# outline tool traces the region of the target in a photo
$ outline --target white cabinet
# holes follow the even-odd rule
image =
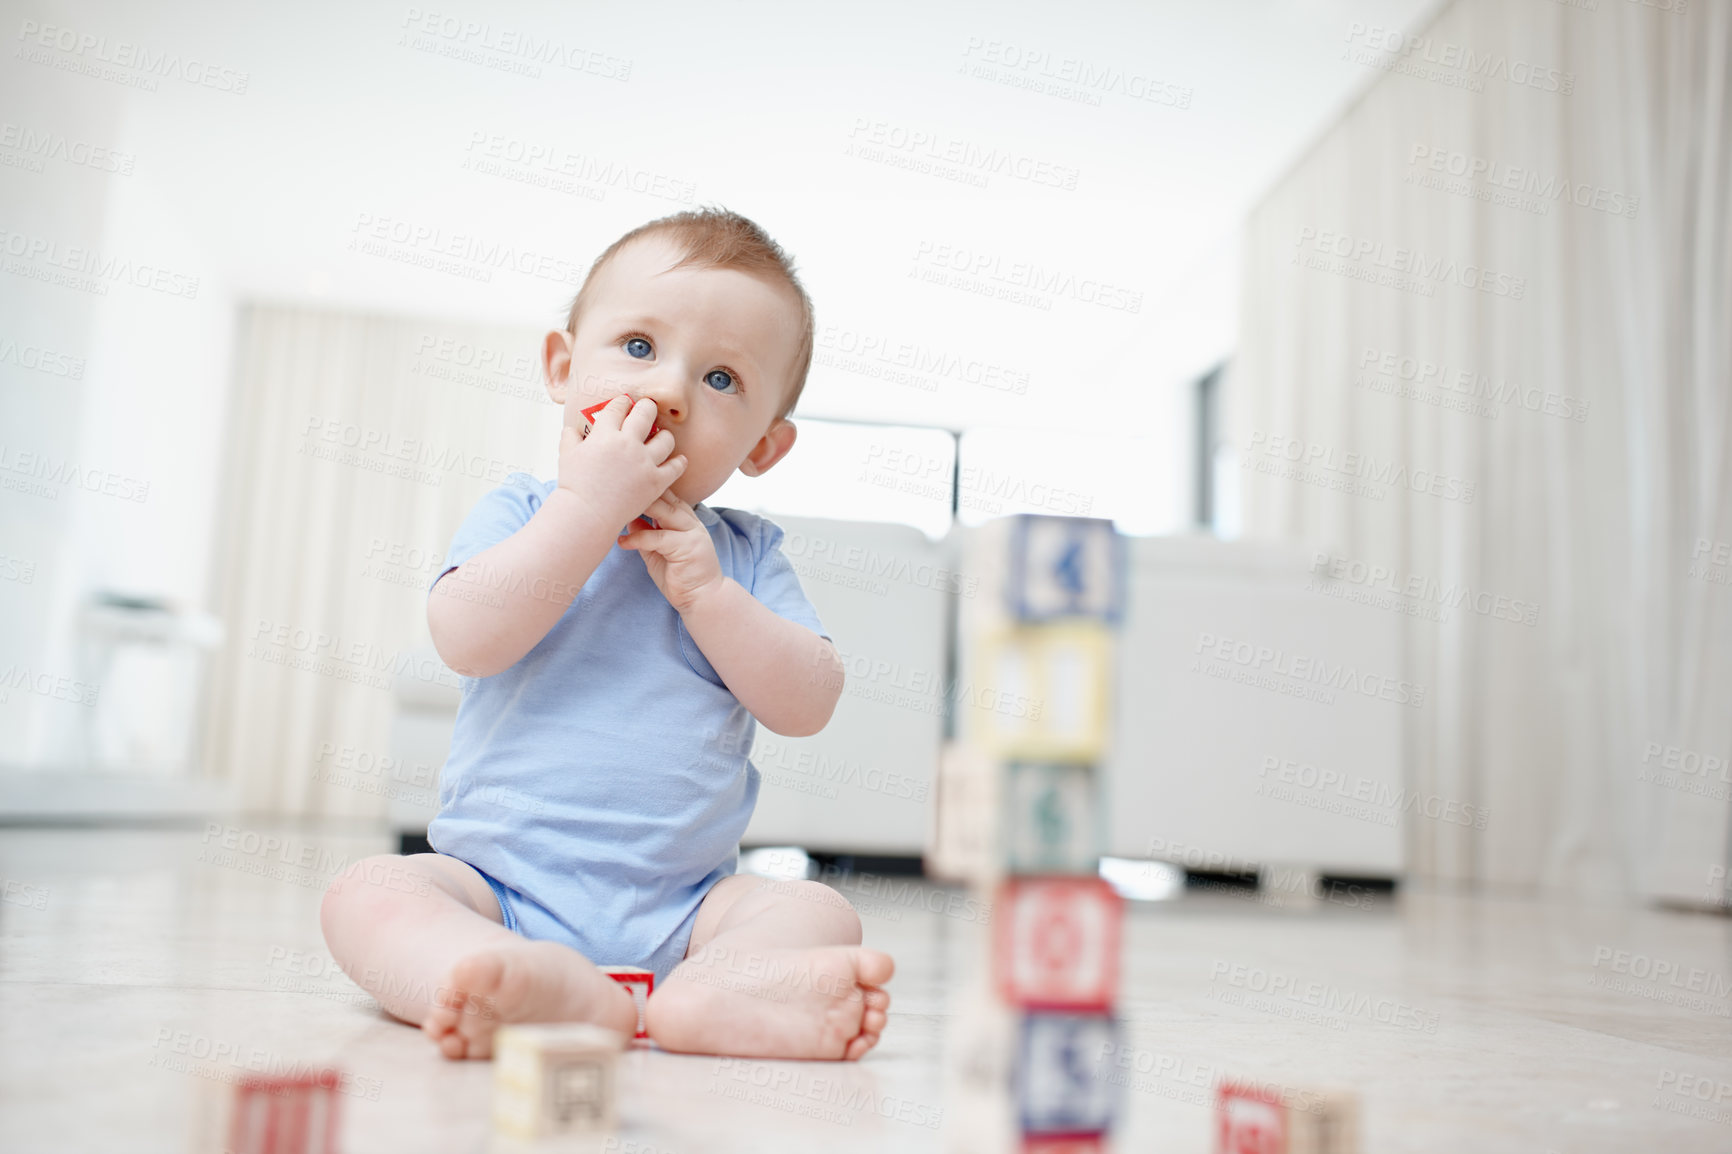
[[[1355,603],[1312,578],[1308,554],[1295,548],[1223,542],[1211,538],[1139,537],[1130,539],[1128,605],[1117,649],[1113,731],[1105,778],[1109,852],[1116,856],[1165,859],[1196,868],[1225,869],[1286,864],[1340,874],[1397,875],[1402,865],[1402,828],[1412,801],[1401,790],[1402,723],[1424,705],[1429,688],[1402,682],[1397,650],[1403,618],[1387,608]]]
[[[743,841],[750,845],[797,845],[816,851],[917,855],[923,852],[934,794],[948,674],[946,664],[952,590],[965,591],[950,561],[951,547],[906,525],[773,516],[785,533],[782,547],[847,666],[844,691],[828,726],[814,737],[781,737],[759,725],[751,757],[762,776],[758,806]]]

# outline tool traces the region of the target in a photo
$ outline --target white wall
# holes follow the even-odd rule
[[[89,478],[150,486],[139,504],[60,486],[54,499],[0,491],[0,668],[75,677],[72,610],[98,585],[205,605],[235,302],[256,299],[531,325],[554,321],[592,257],[625,229],[692,203],[720,203],[756,218],[795,255],[818,309],[821,347],[801,412],[955,427],[1048,427],[1089,436],[1129,431],[1174,451],[1148,453],[1141,531],[1181,522],[1189,508],[1186,382],[1231,347],[1233,233],[1244,208],[1368,74],[1337,57],[1351,20],[1411,21],[1422,0],[1066,8],[1037,13],[900,4],[825,8],[507,4],[441,6],[444,18],[416,23],[417,5],[320,2],[265,9],[209,3],[0,5],[9,63],[0,77],[0,209],[8,262],[0,277],[0,340],[83,360],[79,380],[25,368],[0,348],[0,446],[76,462]],[[0,765],[48,765],[72,759],[83,707],[16,689],[0,700]],[[45,283],[12,267],[49,268],[35,243],[161,268],[198,288],[191,298],[110,280],[105,296]],[[1040,267],[1079,286],[1032,307],[918,279],[944,257]],[[953,150],[1047,173],[1069,189],[999,171],[972,185],[856,154],[876,136],[905,164]],[[508,152],[534,145],[559,164],[599,164],[616,176],[548,188],[534,165],[478,171],[492,141]],[[461,258],[459,276],[407,263],[468,242],[507,246],[552,270],[536,276]],[[1078,101],[1001,83],[1079,68],[1095,76]],[[498,44],[548,40],[580,67],[530,62],[538,77],[502,69],[525,61]],[[881,375],[905,355],[951,367],[899,385]],[[416,239],[356,252],[364,221]],[[1082,301],[1098,282],[1120,288],[1132,311]],[[119,173],[70,162],[95,150],[118,157]],[[880,351],[864,361],[842,350],[866,341]],[[997,387],[966,380],[973,370],[992,370]],[[995,78],[969,74],[991,56]]]

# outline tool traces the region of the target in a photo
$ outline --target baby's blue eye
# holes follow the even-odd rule
[[[627,340],[625,347],[629,355],[640,359],[650,354],[650,346],[648,341],[640,337],[634,337]],[[642,346],[642,352],[634,350],[634,346]]]
[[[706,381],[714,389],[725,392],[732,391],[734,387],[734,379],[726,370],[718,369],[713,371],[706,376]]]

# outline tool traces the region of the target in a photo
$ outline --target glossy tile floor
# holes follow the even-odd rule
[[[1732,921],[1703,914],[1418,893],[1367,908],[1355,895],[1288,909],[1224,894],[1132,907],[1121,1002],[1126,1045],[1100,1068],[1124,1084],[1117,1151],[1210,1151],[1211,1085],[1221,1073],[1298,1087],[1329,1083],[1357,1088],[1363,1097],[1365,1151],[1732,1151]],[[316,910],[325,880],[345,860],[387,848],[387,838],[260,827],[246,829],[281,846],[213,852],[202,831],[0,830],[0,1151],[185,1151],[199,1087],[248,1063],[335,1062],[353,1075],[343,1121],[345,1152],[489,1150],[489,1064],[446,1062],[325,963]],[[844,889],[866,912],[867,940],[896,954],[892,1020],[882,1045],[859,1065],[735,1062],[639,1051],[622,1068],[622,1128],[606,1148],[628,1154],[949,1149],[969,1122],[946,1104],[946,1045],[975,974],[982,926],[943,890],[867,881]]]

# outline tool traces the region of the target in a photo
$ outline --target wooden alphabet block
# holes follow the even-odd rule
[[[617,982],[625,986],[636,1004],[638,1017],[635,1038],[647,1040],[647,1001],[654,988],[654,971],[634,967],[618,966],[599,966],[600,970]]]
[[[1002,767],[972,742],[947,741],[940,748],[935,804],[932,809],[924,868],[935,879],[958,882],[975,882],[988,887],[1001,875],[999,822]]]
[[[1004,1154],[1015,1149],[1018,1131],[1012,1083],[1019,1019],[1015,1010],[1000,1003],[981,982],[963,982],[958,987],[948,1044],[945,1048],[944,1121],[947,1154]]]
[[[1009,614],[1021,621],[1042,622],[1065,617],[1089,617],[1115,625],[1122,617],[1125,593],[1126,555],[1125,540],[1107,519],[1022,514],[1011,517],[1010,564],[1005,590]]]
[[[1108,736],[1108,708],[1111,679],[1111,634],[1098,623],[1082,621],[999,630],[980,636],[967,676],[957,688],[959,717],[964,723],[962,735],[1002,758],[1093,763],[1103,759]]]
[[[1356,1093],[1338,1090],[1293,1090],[1224,1079],[1217,1087],[1217,1154],[1359,1154],[1359,1105]]]
[[[505,1025],[495,1035],[493,1118],[496,1129],[513,1138],[536,1139],[550,1135],[611,1129],[616,1123],[616,1065],[626,1039],[616,1032],[588,1023]]]
[[[1072,873],[1094,876],[1098,875],[1101,811],[1096,773],[1087,764],[1013,761],[1005,767],[1003,826],[1007,871],[1014,873]]]
[[[232,1084],[220,1082],[205,1083],[193,1148],[203,1154],[337,1154],[342,1073],[330,1067],[292,1076],[243,1075]]]
[[[1087,1014],[1032,1012],[1023,1016],[1016,1067],[1016,1092],[1022,1129],[1027,1136],[1080,1137],[1103,1134],[1111,1128],[1118,1102],[1118,1086],[1097,1068],[1096,1057],[1118,1043],[1118,1024],[1108,1013]]]
[[[1086,1135],[1025,1135],[1018,1154],[1106,1154],[1107,1148],[1105,1134]]]
[[[1027,876],[1010,878],[999,887],[993,913],[995,934],[994,963],[999,993],[1010,1004],[1032,1008],[1103,1011],[1111,1006],[1117,992],[1123,901],[1108,883],[1097,877]]]

